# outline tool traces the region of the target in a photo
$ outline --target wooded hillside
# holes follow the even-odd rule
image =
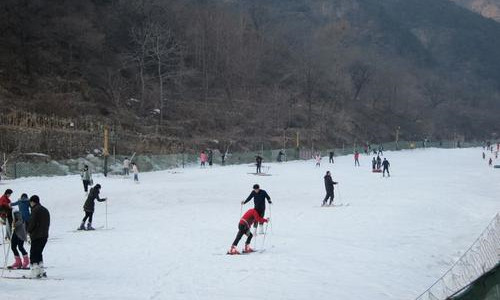
[[[489,138],[499,130],[498,114],[500,110],[500,24],[465,9],[447,0],[231,0],[109,0],[93,1],[3,0],[0,4],[0,100],[2,115],[20,111],[77,120],[84,118],[112,126],[126,133],[178,140],[191,150],[217,141],[232,141],[242,149],[257,149],[263,144],[270,147],[283,147],[283,137],[299,131],[306,144],[323,145],[371,141],[376,142],[394,140],[396,127],[401,127],[401,139]]]

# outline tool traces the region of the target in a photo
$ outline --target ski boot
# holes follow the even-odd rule
[[[250,246],[249,244],[245,244],[245,249],[244,247],[243,253],[250,253],[255,251],[250,247]]]
[[[77,230],[85,230],[84,222],[83,221]]]
[[[8,266],[8,269],[18,269],[22,267],[22,265],[21,258],[18,256],[13,257],[15,258],[15,262],[10,266]]]
[[[241,253],[237,250],[237,249],[235,245],[232,245],[230,249],[227,253],[227,254],[232,255],[237,255]]]
[[[31,272],[29,278],[36,279],[38,279],[42,277],[40,265],[36,263],[32,263],[31,266]]]
[[[29,269],[30,261],[29,257],[26,253],[26,255],[23,255],[23,260],[21,268],[24,269]]]
[[[43,263],[43,261],[38,264],[39,270],[39,277],[42,278],[46,278],[47,276]]]
[[[94,230],[96,229],[92,227],[91,223],[88,223],[87,226],[86,230]]]

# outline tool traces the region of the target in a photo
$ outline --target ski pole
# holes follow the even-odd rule
[[[4,261],[4,266],[1,273],[1,277],[5,276],[4,275],[5,269],[7,269],[9,253],[11,253],[10,252],[8,248],[5,254]],[[11,232],[9,241],[11,244],[12,240],[12,237],[14,233],[14,227],[13,227]],[[5,234],[4,236],[3,231],[2,229],[2,234],[3,242],[1,243],[5,244]],[[5,252],[5,248],[4,246],[4,250]]]
[[[108,208],[107,202],[108,204],[108,199],[106,199],[105,204],[105,228],[108,229],[108,213],[107,206]]]
[[[266,221],[266,227],[264,231],[264,235],[262,243],[262,245],[261,249],[264,249],[264,246],[267,234],[268,223]]]
[[[342,199],[340,191],[340,187],[337,187],[337,189],[339,197],[339,204],[342,203]]]
[[[272,217],[272,203],[269,207],[269,212],[270,212],[269,216],[269,220],[270,224],[271,234],[273,231],[273,229],[271,221]],[[267,223],[266,225],[266,231],[267,229]]]
[[[2,243],[4,254],[4,268],[2,271],[2,278],[3,276],[3,271],[6,268],[7,264],[5,260],[6,255],[7,257],[6,251],[5,240],[4,225],[2,221],[0,219],[0,221],[2,228],[1,227],[2,235]]]

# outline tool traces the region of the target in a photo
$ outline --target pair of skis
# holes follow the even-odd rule
[[[348,203],[336,203],[338,204],[325,205],[321,205],[321,207],[337,207],[350,206],[350,204]]]

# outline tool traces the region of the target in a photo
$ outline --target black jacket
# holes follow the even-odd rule
[[[31,216],[30,220],[28,224],[28,231],[30,235],[31,240],[34,240],[42,238],[48,238],[49,234],[50,219],[50,215],[48,210],[40,204],[37,204],[31,208]]]
[[[245,203],[249,202],[253,197],[254,200],[254,204],[255,208],[265,208],[265,200],[267,199],[269,203],[271,203],[271,199],[269,195],[268,195],[266,191],[261,189],[260,191],[259,189],[259,193],[257,193],[254,191],[251,192],[251,193],[244,202]]]
[[[106,200],[107,199],[103,199],[99,198],[99,196],[100,190],[94,187],[90,191],[86,201],[85,202],[83,207],[85,212],[94,212],[95,203],[94,200],[99,200],[97,201],[102,202]]]
[[[384,160],[382,164],[384,168],[389,169],[387,168],[391,165],[390,164],[388,160]]]
[[[333,181],[331,175],[325,175],[324,178],[325,187],[326,191],[332,193],[334,190],[334,185],[338,183]]]

